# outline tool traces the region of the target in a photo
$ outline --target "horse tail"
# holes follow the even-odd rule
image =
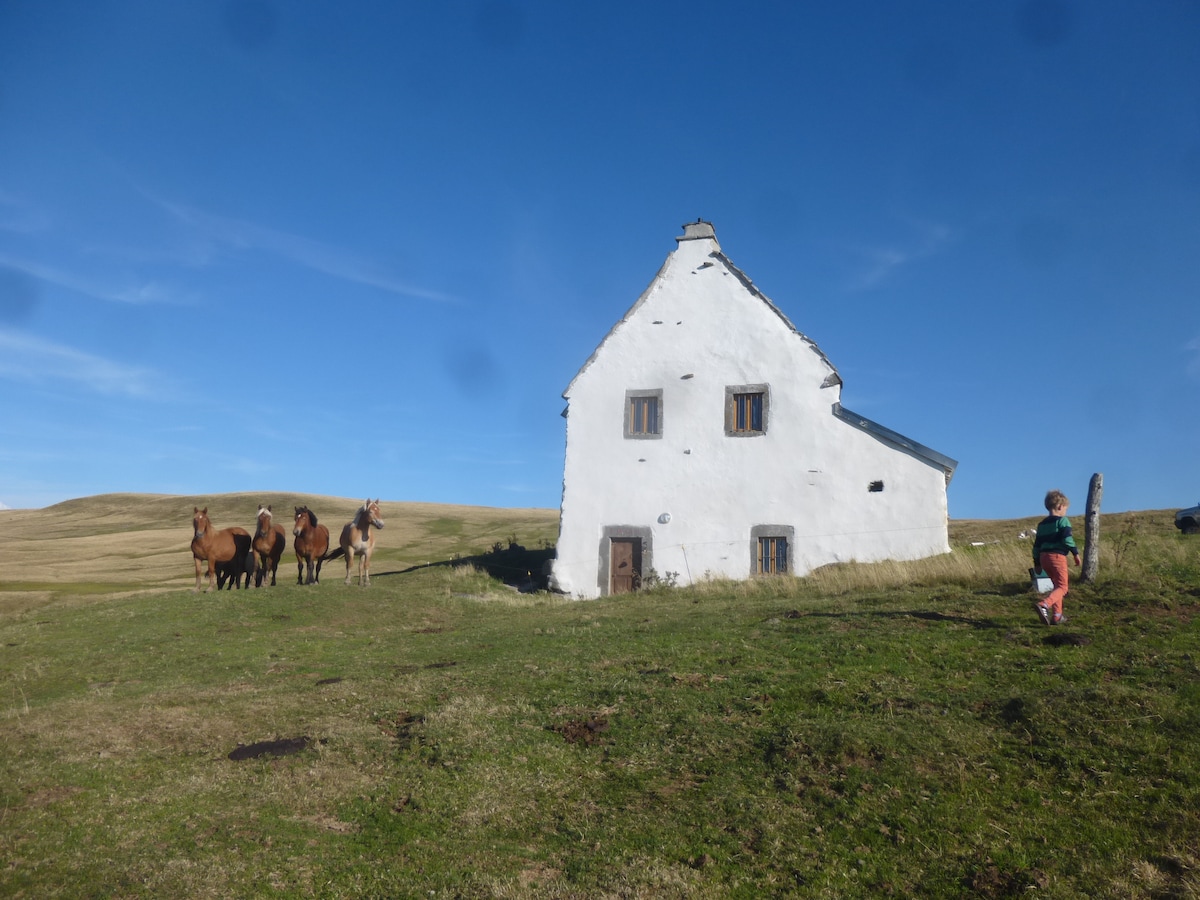
[[[327,561],[335,559],[345,555],[345,547],[338,547],[338,548],[327,553],[321,557],[321,561]]]

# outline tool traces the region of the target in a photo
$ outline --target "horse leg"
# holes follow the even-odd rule
[[[355,552],[352,545],[347,545],[345,553],[345,563],[346,573],[344,581],[344,585],[350,585],[352,581],[352,568]]]
[[[371,550],[369,549],[362,554],[360,578],[360,585],[365,586],[369,586],[370,580],[369,570]]]
[[[316,557],[315,570],[315,574],[312,582],[319,584],[319,576],[324,559],[323,555]]]
[[[300,553],[296,554],[298,569],[298,578],[297,582],[299,586],[304,584],[304,560]]]
[[[200,592],[200,589],[202,577],[202,563],[200,557],[194,557],[195,573],[195,582],[194,593]]]
[[[249,590],[252,578],[257,576],[258,565],[257,560],[257,556],[254,550],[250,548],[243,557],[245,571],[244,574],[244,585],[245,589]]]

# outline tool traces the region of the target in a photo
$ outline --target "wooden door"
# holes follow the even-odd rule
[[[636,591],[640,584],[642,543],[640,538],[613,538],[610,547],[610,594],[614,595]]]

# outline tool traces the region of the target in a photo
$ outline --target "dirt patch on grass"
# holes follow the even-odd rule
[[[1045,874],[1036,869],[1011,871],[1004,871],[994,864],[989,863],[981,867],[964,879],[965,886],[969,887],[974,896],[982,898],[1000,898],[1021,896],[1031,891],[1046,887],[1049,882]]]
[[[358,826],[327,815],[317,814],[305,816],[289,817],[291,821],[301,822],[325,831],[341,834],[349,834],[358,831]]]
[[[555,726],[551,726],[551,730],[562,735],[569,744],[577,744],[594,745],[602,742],[604,733],[608,732],[609,726],[607,719],[600,717],[593,717],[589,719],[571,720]]]
[[[527,888],[535,886],[539,887],[551,883],[560,878],[562,873],[559,869],[540,863],[534,863],[522,870],[518,876],[521,886]]]
[[[83,791],[81,787],[71,786],[57,786],[34,792],[26,797],[24,804],[25,808],[40,808],[61,802]]]

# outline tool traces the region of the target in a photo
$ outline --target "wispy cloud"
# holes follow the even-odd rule
[[[130,366],[17,332],[0,329],[0,378],[27,383],[65,382],[101,394],[134,397],[148,397],[158,392],[154,373],[147,369]]]
[[[879,286],[894,276],[898,270],[913,263],[933,256],[945,248],[953,239],[953,232],[949,227],[942,224],[910,220],[909,224],[914,233],[908,237],[886,245],[853,247],[852,252],[859,257],[859,269],[852,279],[849,286],[851,290],[869,290]]]
[[[238,250],[254,250],[269,253],[330,276],[373,287],[396,295],[437,302],[454,302],[455,298],[447,294],[408,283],[376,264],[355,254],[306,237],[274,229],[238,219],[211,214],[184,205],[156,199],[158,203],[179,221],[217,246]]]
[[[123,285],[109,284],[58,268],[0,252],[0,267],[8,268],[40,281],[70,290],[86,296],[110,302],[135,305],[158,303],[173,303],[184,302],[182,298],[160,283],[149,281]]]

